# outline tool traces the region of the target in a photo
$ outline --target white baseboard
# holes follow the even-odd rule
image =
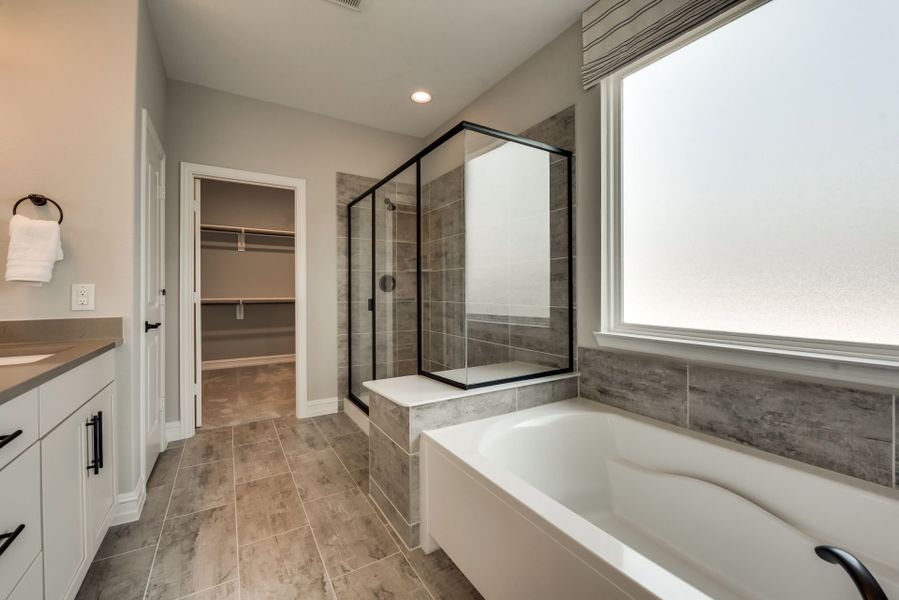
[[[339,411],[339,401],[337,397],[332,397],[307,401],[306,414],[302,417],[312,417],[325,415],[335,413]]]
[[[369,419],[366,414],[353,403],[344,399],[343,405],[343,409],[349,418],[368,435],[369,433]]]
[[[110,526],[137,521],[139,518],[146,499],[146,488],[145,481],[140,480],[134,489],[126,493],[118,494],[116,501],[116,506],[110,520]]]
[[[283,354],[282,355],[256,356],[227,359],[209,360],[202,362],[202,370],[205,371],[225,369],[240,367],[259,366],[274,364],[294,363],[296,359],[295,354]]]
[[[165,437],[166,443],[183,439],[187,437],[182,430],[182,425],[181,421],[175,421],[165,423]]]

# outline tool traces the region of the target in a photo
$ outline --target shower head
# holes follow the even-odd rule
[[[392,211],[396,210],[396,206],[389,198],[385,196],[384,199],[384,203],[388,211]]]

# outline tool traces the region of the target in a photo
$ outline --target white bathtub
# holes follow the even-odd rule
[[[705,436],[693,434],[588,401],[575,399],[422,434],[421,487],[422,545],[427,553],[441,546],[488,600],[656,598],[677,599],[854,600],[860,597],[843,568],[820,560],[812,551],[817,544],[833,544],[854,553],[872,571],[891,600],[899,600],[899,496],[891,491]]]

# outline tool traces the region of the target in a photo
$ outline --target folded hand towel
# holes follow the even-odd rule
[[[7,260],[6,280],[44,283],[51,281],[54,262],[63,259],[60,228],[58,222],[42,220],[34,220],[21,215],[14,215],[11,219],[9,228],[10,236],[9,250]]]

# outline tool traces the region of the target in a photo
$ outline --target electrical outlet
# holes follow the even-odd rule
[[[95,284],[73,284],[71,290],[71,311],[88,311],[95,310]]]

